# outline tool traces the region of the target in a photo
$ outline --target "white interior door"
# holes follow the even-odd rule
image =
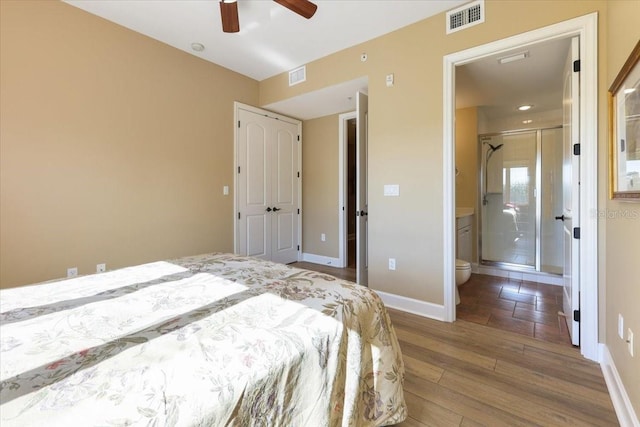
[[[299,228],[300,216],[299,197],[300,177],[299,122],[293,119],[289,121],[269,116],[270,112],[254,109],[237,108],[238,131],[237,136],[237,214],[236,218],[237,232],[236,250],[240,254],[285,263],[298,261],[299,245]]]
[[[357,166],[356,203],[356,282],[361,285],[368,286],[368,256],[367,252],[368,214],[367,185],[367,148],[368,144],[367,140],[368,134],[368,98],[365,94],[358,92],[356,106],[356,160]]]
[[[580,344],[580,325],[576,318],[575,313],[579,313],[580,307],[579,246],[580,239],[574,238],[574,228],[579,226],[580,222],[579,201],[579,186],[580,156],[574,153],[574,144],[580,143],[579,124],[579,72],[574,72],[573,65],[575,61],[579,61],[579,38],[575,36],[572,40],[566,63],[564,74],[563,101],[563,208],[562,214],[564,227],[564,265],[563,278],[564,282],[563,297],[563,308],[572,342],[576,346]]]
[[[274,142],[271,147],[271,170],[272,184],[271,199],[272,203],[271,222],[272,229],[271,260],[280,263],[290,263],[298,260],[298,220],[300,216],[298,210],[298,187],[299,183],[298,144],[298,125],[271,119],[274,127]]]

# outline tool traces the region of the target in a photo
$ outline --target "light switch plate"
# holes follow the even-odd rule
[[[399,196],[399,185],[395,184],[386,184],[388,185],[384,185],[384,196]]]
[[[394,84],[394,75],[393,73],[387,75],[385,81],[386,79],[386,86],[388,87],[392,87]]]

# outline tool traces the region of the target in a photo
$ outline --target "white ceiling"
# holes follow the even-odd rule
[[[260,81],[341,50],[385,34],[463,4],[469,0],[314,0],[319,9],[309,21],[270,0],[237,0],[241,32],[229,34],[222,32],[218,0],[64,0],[69,4],[206,60]],[[537,112],[561,108],[562,71],[568,47],[568,39],[535,45],[511,53],[527,50],[530,56],[521,61],[500,65],[496,59],[509,54],[504,53],[459,67],[456,74],[456,107],[482,106],[487,119],[512,115],[516,106],[526,103],[534,104]],[[367,92],[367,77],[350,81],[262,107],[304,120],[355,109],[355,91]],[[190,48],[195,41],[206,46],[203,52],[195,52]],[[441,31],[445,31],[444,18]]]
[[[529,104],[535,107],[528,113],[540,113],[562,109],[563,72],[571,38],[567,38],[537,44],[488,57],[456,68],[456,108],[463,108],[475,106],[481,106],[488,119],[502,118],[519,114],[516,108],[520,105]],[[502,64],[497,59],[526,51],[529,56],[523,60]]]
[[[65,0],[67,3],[204,59],[260,81],[354,45],[361,43],[460,5],[469,0],[314,0],[318,7],[316,14],[308,21],[274,2],[267,0],[238,0],[240,33],[222,33],[218,0]],[[203,44],[206,49],[201,52],[194,52],[190,45],[195,42]]]
[[[263,106],[266,109],[302,120],[306,120],[343,112],[354,111],[356,108],[356,92],[368,93],[368,79],[366,76],[356,79],[287,99],[271,104]]]

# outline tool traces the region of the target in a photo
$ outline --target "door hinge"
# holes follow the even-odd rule
[[[242,127],[241,126],[240,121],[238,121],[238,128]]]
[[[300,135],[297,135],[297,140],[299,143],[300,139]]]
[[[238,174],[240,174],[240,166],[238,166]]]
[[[573,154],[578,156],[579,155],[581,154],[581,147],[580,143],[577,143],[573,145]]]
[[[581,65],[580,60],[575,60],[573,63],[573,71],[576,72],[580,72]]]
[[[241,217],[241,215],[239,211],[238,213],[238,219],[242,218]]]
[[[297,249],[299,251],[300,251],[300,247],[298,244]]]
[[[580,322],[580,310],[574,310],[573,313],[573,320],[576,322]]]
[[[574,239],[580,239],[580,227],[574,227],[573,231],[573,235]]]
[[[298,216],[300,213],[300,209],[297,209]]]
[[[300,178],[300,172],[297,172],[297,177]]]

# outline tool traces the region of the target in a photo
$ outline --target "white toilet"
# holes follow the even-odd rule
[[[469,280],[471,273],[471,266],[470,262],[458,259],[456,259],[456,271],[455,275],[456,285],[459,286],[463,284]]]

